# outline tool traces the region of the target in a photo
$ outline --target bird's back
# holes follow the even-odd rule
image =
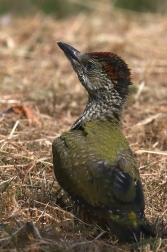
[[[140,180],[139,175],[133,155],[116,121],[102,121],[96,120],[94,121],[86,122],[79,130],[71,130],[63,134],[53,142],[53,146],[55,173],[58,180],[62,187],[75,194],[93,207],[100,207],[103,205],[110,207],[121,203],[115,194],[113,187],[115,182],[115,178],[119,171],[129,174],[128,176],[133,178],[133,180]],[[133,192],[128,192],[122,195],[128,203],[134,196],[134,192],[130,189]],[[141,205],[145,203],[141,202]]]

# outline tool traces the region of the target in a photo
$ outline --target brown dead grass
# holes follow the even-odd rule
[[[40,14],[26,19],[9,17],[9,22],[6,26],[0,19],[0,108],[1,114],[0,121],[0,204],[0,250],[4,252],[11,251],[129,251],[128,246],[125,247],[94,223],[85,223],[73,216],[73,209],[68,199],[60,189],[54,177],[52,164],[51,147],[52,141],[63,132],[69,129],[72,124],[83,110],[87,97],[85,92],[63,54],[56,44],[57,40],[63,41],[72,45],[81,51],[111,51],[123,57],[129,64],[132,69],[134,85],[125,108],[122,123],[122,128],[138,161],[146,198],[146,214],[158,234],[158,239],[151,249],[153,242],[149,241],[147,245],[141,247],[139,251],[167,251],[167,60],[167,51],[166,47],[167,41],[167,21],[166,16],[136,14],[132,13],[121,13],[117,10],[108,7],[100,11],[95,11],[88,15],[82,12],[71,18],[58,21]],[[23,105],[29,107],[41,123],[41,127],[34,124],[22,114],[9,113],[5,114],[1,113],[12,107]]]

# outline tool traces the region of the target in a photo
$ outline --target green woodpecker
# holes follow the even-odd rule
[[[147,238],[155,235],[151,227],[146,220],[144,212],[145,205],[143,191],[140,176],[134,156],[120,128],[120,122],[122,110],[131,84],[131,77],[130,70],[124,60],[112,53],[108,52],[100,52],[82,53],[70,46],[62,42],[58,42],[59,47],[61,48],[70,62],[80,81],[88,93],[88,101],[85,110],[72,126],[70,130],[64,133],[59,137],[55,139],[52,146],[54,170],[57,180],[60,185],[72,198],[78,205],[100,217],[105,220],[108,224],[112,232],[122,239],[128,242],[140,241],[141,238]]]

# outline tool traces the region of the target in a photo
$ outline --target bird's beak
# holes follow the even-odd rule
[[[57,43],[59,47],[63,50],[64,53],[71,63],[74,69],[75,70],[76,70],[75,67],[81,67],[80,59],[81,53],[77,50],[69,45],[65,43],[61,42],[58,41]]]

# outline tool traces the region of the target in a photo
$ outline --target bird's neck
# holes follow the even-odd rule
[[[118,99],[115,101],[106,99],[108,98],[106,96],[104,100],[98,100],[91,98],[89,98],[88,102],[84,111],[81,116],[77,119],[75,123],[73,124],[72,129],[78,129],[84,123],[88,121],[95,120],[102,120],[102,121],[115,119],[119,122],[121,117],[122,109],[124,102],[122,99]]]

